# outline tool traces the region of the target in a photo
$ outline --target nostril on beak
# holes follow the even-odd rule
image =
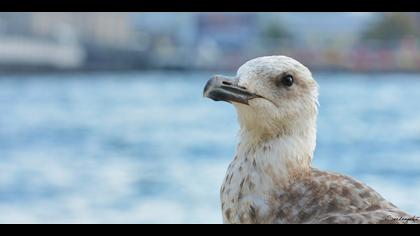
[[[222,81],[222,84],[230,86],[233,84],[227,81]]]

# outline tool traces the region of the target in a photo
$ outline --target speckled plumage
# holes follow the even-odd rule
[[[246,63],[238,70],[239,85],[263,97],[250,100],[248,105],[232,102],[237,110],[240,127],[240,141],[234,158],[229,167],[221,189],[221,198],[223,218],[224,223],[403,223],[394,218],[410,217],[366,185],[350,177],[330,172],[323,172],[312,167],[311,162],[316,144],[316,126],[318,89],[310,71],[296,60],[283,56],[258,57]],[[286,74],[294,76],[294,85],[289,88],[276,86],[276,80]]]

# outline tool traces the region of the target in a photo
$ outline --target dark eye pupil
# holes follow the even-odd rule
[[[282,80],[282,84],[285,86],[289,87],[293,85],[294,80],[292,76],[288,75],[289,76],[285,76]]]

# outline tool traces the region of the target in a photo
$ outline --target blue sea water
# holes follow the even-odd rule
[[[219,188],[238,141],[235,109],[229,104],[202,98],[203,86],[211,74],[190,72],[98,74],[0,76],[0,223],[222,223],[219,202]],[[314,73],[320,88],[320,111],[318,123],[318,141],[314,161],[315,167],[345,173],[365,182],[402,209],[420,216],[420,74],[379,74],[373,75]]]

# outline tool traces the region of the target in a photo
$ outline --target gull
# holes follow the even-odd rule
[[[235,77],[229,77],[218,75],[212,77],[205,86],[203,95],[213,100],[229,102],[236,108],[240,129],[240,140],[233,160],[230,164],[220,191],[222,215],[224,223],[272,224],[325,223],[351,224],[358,223],[408,223],[419,219],[402,211],[367,185],[351,177],[332,172],[321,171],[313,167],[311,163],[316,145],[316,125],[318,110],[318,86],[309,69],[299,62],[287,56],[266,56],[253,59],[240,66]]]

